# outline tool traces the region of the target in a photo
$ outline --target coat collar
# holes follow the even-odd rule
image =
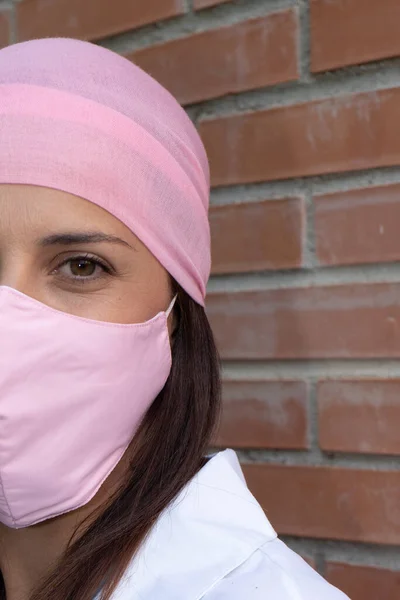
[[[275,538],[276,534],[266,518],[261,508],[247,488],[236,454],[231,449],[213,456],[159,519],[142,549],[129,567],[112,600],[140,600],[159,597],[165,600],[198,600],[216,583],[241,564],[255,551],[267,541]]]

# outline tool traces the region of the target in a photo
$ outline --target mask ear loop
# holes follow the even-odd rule
[[[176,301],[178,295],[176,294],[172,300],[165,314],[166,314],[167,319],[171,313]]]

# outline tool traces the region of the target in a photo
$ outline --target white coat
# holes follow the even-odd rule
[[[236,455],[233,451],[227,450],[212,457],[159,520],[142,549],[133,561],[114,595],[112,600],[346,600],[347,596],[329,584],[301,558],[287,547],[277,536],[261,508],[246,486]]]

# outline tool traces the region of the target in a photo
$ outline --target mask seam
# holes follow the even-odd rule
[[[0,484],[5,502],[11,519],[14,526],[17,524],[10,507],[10,505],[8,501],[7,496],[5,492],[5,488],[3,482],[3,477],[0,471]]]

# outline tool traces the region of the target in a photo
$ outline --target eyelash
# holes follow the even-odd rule
[[[85,254],[79,254],[74,256],[70,256],[61,263],[54,269],[53,273],[59,273],[61,268],[66,265],[72,261],[77,261],[81,260],[90,262],[97,266],[101,267],[104,273],[111,275],[113,271],[111,267],[106,263],[97,257],[93,255],[87,253]],[[74,276],[72,275],[68,277],[66,275],[64,278],[75,283],[84,284],[89,283],[100,278],[102,276],[91,276],[85,277],[81,276]]]

